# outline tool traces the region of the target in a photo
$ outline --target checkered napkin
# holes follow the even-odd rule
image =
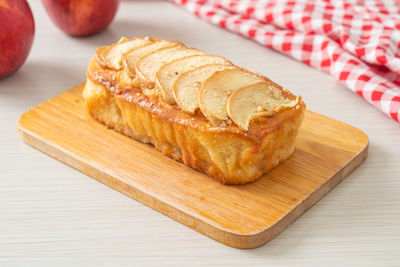
[[[297,60],[330,74],[346,86],[397,122],[400,122],[400,1],[368,0],[262,0],[170,0],[203,19],[246,37],[254,40],[261,44],[281,52]]]

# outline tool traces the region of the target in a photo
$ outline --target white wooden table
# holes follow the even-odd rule
[[[110,28],[101,34],[83,39],[72,38],[65,35],[50,21],[39,1],[30,0],[36,23],[36,34],[33,48],[27,62],[18,73],[0,82],[0,266],[19,265],[23,266],[64,265],[121,265],[156,266],[265,266],[269,264],[278,266],[400,266],[400,125],[391,120],[329,76],[243,38],[208,24],[174,5],[164,1],[138,1],[122,2],[116,18]],[[28,146],[17,137],[16,121],[23,112],[85,80],[85,69],[96,47],[118,40],[122,36],[151,36],[177,40],[214,54],[225,56],[238,65],[257,70],[296,93],[303,95],[309,109],[348,123],[366,132],[370,139],[370,154],[365,162],[324,198],[275,239],[260,248],[249,250],[234,249],[210,239]]]

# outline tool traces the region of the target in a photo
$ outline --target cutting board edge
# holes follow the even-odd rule
[[[223,229],[209,223],[159,199],[137,188],[130,187],[119,180],[103,171],[92,166],[76,155],[71,155],[66,151],[57,145],[49,142],[27,129],[23,128],[23,119],[32,109],[21,115],[18,121],[18,135],[24,142],[83,173],[140,202],[207,236],[229,246],[244,249],[255,248],[263,245],[278,235],[306,211],[319,201],[325,195],[346,177],[364,161],[368,154],[368,138],[365,133],[358,129],[366,138],[366,144],[354,157],[351,161],[310,195],[297,205],[288,213],[273,224],[266,228],[260,231],[247,234],[242,234]]]

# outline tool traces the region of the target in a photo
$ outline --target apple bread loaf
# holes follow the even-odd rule
[[[87,71],[87,80],[83,94],[88,112],[94,119],[123,134],[142,142],[151,144],[165,155],[182,162],[188,166],[207,174],[222,184],[242,184],[253,181],[269,171],[293,153],[295,140],[305,112],[305,105],[300,96],[296,96],[262,75],[246,70],[234,65],[225,58],[208,54],[175,41],[145,37],[129,39],[123,38],[114,45],[97,48],[94,59],[89,63]]]

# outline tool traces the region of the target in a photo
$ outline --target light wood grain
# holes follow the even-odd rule
[[[82,96],[83,83],[41,104],[22,115],[18,123],[20,137],[30,145],[83,172],[119,191],[222,243],[239,248],[253,248],[261,245],[273,238],[329,191],[363,161],[367,155],[368,139],[364,133],[350,126],[309,111],[307,111],[297,139],[295,153],[287,160],[272,171],[255,182],[240,186],[227,186],[219,184],[205,175],[163,156],[151,146],[143,144],[112,131],[95,121],[87,114]]]

